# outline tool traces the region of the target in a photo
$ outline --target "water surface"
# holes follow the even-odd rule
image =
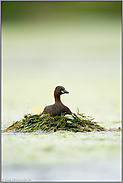
[[[14,121],[21,119],[25,113],[37,113],[42,111],[45,106],[54,102],[53,93],[55,86],[62,85],[71,93],[62,96],[62,100],[74,113],[78,107],[80,112],[85,112],[85,114],[93,116],[102,126],[109,127],[117,127],[121,126],[121,33],[121,24],[119,19],[115,18],[92,15],[76,16],[71,15],[69,16],[64,15],[62,19],[54,19],[54,21],[36,21],[17,23],[3,23],[2,28],[2,128],[10,125]],[[105,180],[117,181],[121,180],[121,132],[89,133],[84,134],[80,133],[58,132],[50,134],[2,134],[2,179],[7,180],[13,179],[26,180],[98,180],[98,181]]]

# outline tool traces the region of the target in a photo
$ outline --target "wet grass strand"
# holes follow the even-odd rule
[[[65,131],[82,132],[102,131],[106,131],[106,129],[98,124],[94,120],[94,118],[90,118],[90,116],[84,116],[83,113],[81,114],[76,115],[74,112],[72,115],[66,116],[58,116],[52,117],[48,114],[27,114],[19,121],[14,122],[14,123],[2,131],[5,132],[11,131],[18,132],[24,132],[22,133],[31,132],[35,132],[38,130],[40,130],[46,132],[55,132],[61,130]]]

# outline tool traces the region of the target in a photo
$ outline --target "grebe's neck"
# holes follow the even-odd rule
[[[58,89],[57,88],[54,90],[54,94],[55,102],[59,102],[57,101],[61,102],[60,95],[60,93]]]

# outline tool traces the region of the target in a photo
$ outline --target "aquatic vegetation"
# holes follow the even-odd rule
[[[29,132],[35,132],[38,130],[45,132],[50,132],[63,131],[82,132],[103,131],[106,131],[106,128],[103,127],[98,124],[93,120],[95,119],[90,116],[85,116],[83,112],[82,114],[78,113],[77,115],[74,113],[71,114],[73,115],[63,116],[56,116],[52,117],[48,114],[43,114],[39,113],[41,114],[25,114],[23,118],[19,121],[14,122],[14,123],[2,131],[5,132],[11,131],[24,133]]]

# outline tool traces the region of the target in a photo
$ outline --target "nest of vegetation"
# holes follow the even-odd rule
[[[93,118],[89,116],[85,116],[83,113],[81,114],[76,115],[75,113],[72,113],[72,115],[64,116],[56,116],[52,117],[48,114],[27,114],[19,121],[14,122],[14,123],[5,129],[4,128],[3,132],[7,132],[9,131],[25,133],[30,132],[35,132],[40,130],[44,132],[55,132],[60,130],[66,131],[81,132],[85,132],[102,131],[106,131],[106,129],[95,122]]]

